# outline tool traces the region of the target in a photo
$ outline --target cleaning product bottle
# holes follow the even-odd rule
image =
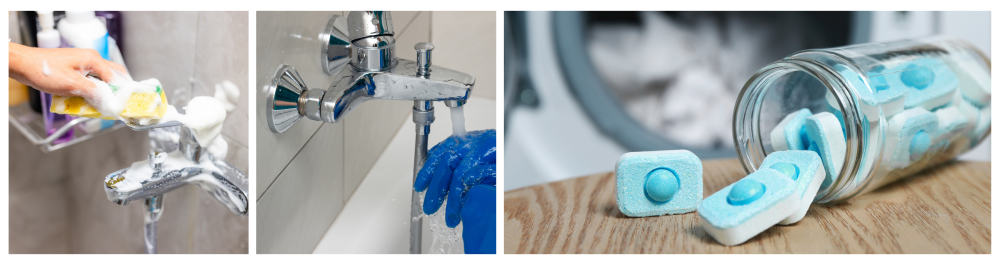
[[[60,37],[60,33],[54,29],[53,11],[36,11],[38,16],[38,20],[41,30],[36,34],[37,38],[37,46],[40,48],[59,48],[61,43]]]
[[[94,11],[66,11],[66,17],[59,22],[58,29],[63,38],[70,47],[83,48],[87,48],[97,50],[104,59],[110,59],[108,44],[108,32],[106,26],[96,16]]]
[[[60,48],[61,44],[61,32],[57,31],[53,28],[54,24],[53,11],[36,11],[40,28],[36,35],[37,39],[37,46],[40,48]],[[66,115],[52,113],[48,111],[52,96],[46,93],[40,93],[43,112],[45,130],[47,135],[51,135],[67,123],[73,119],[73,117]],[[72,128],[51,143],[56,144],[69,141],[73,139],[73,131]],[[43,68],[43,73],[49,73],[50,69],[46,62],[42,61],[41,67]]]

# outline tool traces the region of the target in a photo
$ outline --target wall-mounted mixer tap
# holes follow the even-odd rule
[[[156,254],[156,225],[163,209],[163,194],[189,184],[197,185],[212,194],[216,199],[238,215],[244,216],[248,214],[248,199],[249,183],[246,175],[227,162],[211,153],[199,144],[189,128],[181,125],[153,130],[150,134],[152,148],[148,160],[133,163],[129,168],[122,169],[110,174],[104,179],[105,189],[109,200],[120,205],[126,205],[133,200],[144,200],[144,212],[146,253]],[[171,139],[179,139],[173,143]]]
[[[417,61],[396,58],[394,33],[391,15],[388,11],[353,11],[345,18],[335,14],[328,22],[320,55],[325,73],[336,77],[328,89],[309,89],[292,66],[282,65],[277,71],[270,85],[266,108],[266,118],[271,131],[278,133],[284,132],[302,118],[332,123],[338,122],[353,109],[369,99],[414,100],[413,121],[417,124],[414,171],[415,177],[427,155],[427,136],[434,118],[432,101],[444,101],[448,107],[457,107],[465,104],[475,83],[475,76],[431,64],[431,55],[434,45],[424,42],[416,44]],[[411,218],[417,221],[411,221],[410,253],[420,253],[422,221],[418,218]],[[414,192],[411,197],[411,217],[419,217],[421,213],[418,194]]]

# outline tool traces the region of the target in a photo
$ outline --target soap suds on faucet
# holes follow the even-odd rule
[[[235,108],[240,96],[240,91],[237,85],[228,80],[224,80],[221,84],[215,84],[215,90],[214,97],[223,103],[227,112],[232,112]]]

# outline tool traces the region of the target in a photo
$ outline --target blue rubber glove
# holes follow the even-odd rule
[[[462,220],[465,222],[463,232],[464,249],[466,254],[496,254],[496,188],[492,185],[477,185],[468,190],[467,196],[467,200],[461,211]]]
[[[429,215],[435,213],[443,203],[446,196],[448,197],[448,205],[446,209],[446,224],[450,227],[456,227],[461,221],[461,210],[465,201],[467,191],[472,187],[478,185],[496,185],[496,130],[485,130],[468,132],[462,136],[452,136],[434,146],[429,152],[428,157],[418,174],[413,187],[417,192],[427,190],[423,204],[424,213]]]

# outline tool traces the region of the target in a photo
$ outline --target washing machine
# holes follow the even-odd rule
[[[947,34],[965,38],[989,55],[989,27],[989,12],[505,12],[504,79],[505,128],[504,149],[505,191],[582,176],[612,172],[619,157],[626,152],[679,149],[688,149],[703,159],[735,158],[732,136],[732,110],[735,99],[746,80],[762,66],[802,49],[833,47],[859,43],[880,42],[936,34]],[[989,140],[960,159],[989,160]]]

